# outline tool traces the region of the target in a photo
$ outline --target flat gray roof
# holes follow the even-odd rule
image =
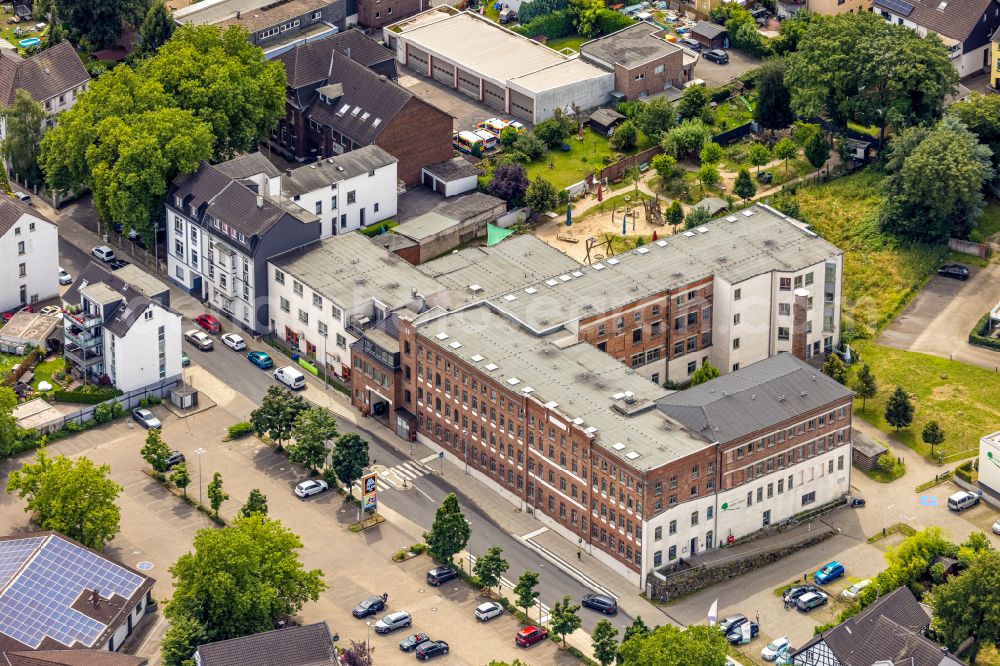
[[[169,287],[164,283],[131,263],[115,271],[121,279],[137,290],[144,296],[151,298],[169,291]]]
[[[202,1],[174,11],[173,16],[178,23],[187,24],[213,24],[236,16],[237,12],[243,13],[258,10],[268,5],[274,4],[274,0],[202,0]]]
[[[391,310],[404,306],[413,301],[412,289],[425,296],[442,291],[442,287],[404,260],[373,243],[365,236],[356,232],[331,237],[270,260],[271,264],[279,268],[342,308],[349,308],[374,298]]]
[[[750,208],[716,220],[694,230],[683,232],[588,266],[584,266],[490,300],[492,306],[537,334],[553,331],[572,321],[631,303],[669,289],[679,288],[710,276],[717,276],[733,284],[770,271],[796,271],[842,254],[840,250],[811,231],[804,225],[760,203]]]
[[[366,174],[397,162],[397,159],[378,146],[369,145],[350,152],[317,161],[292,170],[291,176],[285,175],[282,179],[282,194],[287,197],[297,196],[329,186],[334,183]]]
[[[416,321],[421,333],[444,351],[481,370],[513,393],[530,395],[582,428],[593,428],[594,441],[610,455],[639,470],[650,470],[709,446],[702,438],[684,428],[649,405],[669,394],[667,390],[628,369],[618,361],[587,343],[552,335],[541,337],[532,336],[482,305],[438,316],[424,316]],[[630,416],[620,413],[612,405],[628,409],[646,410]],[[625,392],[631,392],[636,401],[631,407],[623,401]]]
[[[393,233],[418,241],[425,239],[461,224],[461,220],[446,216],[436,211],[430,211],[398,226],[393,229]]]
[[[616,63],[626,67],[633,67],[684,50],[677,45],[655,36],[658,32],[662,33],[663,29],[652,23],[640,22],[613,33],[585,43],[580,46],[580,52],[585,55],[600,59],[612,65]]]

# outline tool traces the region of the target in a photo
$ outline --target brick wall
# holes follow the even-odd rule
[[[403,108],[376,139],[375,143],[399,160],[397,167],[398,177],[409,186],[415,186],[421,184],[421,171],[423,167],[450,159],[453,155],[452,140],[453,117],[420,99],[413,97]]]
[[[627,98],[631,99],[661,93],[669,84],[676,88],[682,88],[684,81],[683,53],[678,49],[670,54],[635,67],[627,68],[619,64],[615,63],[615,83],[616,89],[626,94]],[[662,65],[662,71],[656,71]]]
[[[362,28],[378,30],[387,25],[416,14],[429,8],[429,4],[423,0],[358,0],[358,23]]]

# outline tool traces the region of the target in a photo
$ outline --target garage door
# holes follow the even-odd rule
[[[433,78],[450,86],[454,86],[454,67],[449,64],[434,60],[433,65]]]
[[[428,69],[428,54],[407,44],[407,62],[409,66],[426,76]]]
[[[528,96],[512,90],[510,93],[510,112],[511,114],[529,122],[534,122],[534,100]]]
[[[488,105],[501,111],[505,110],[506,104],[505,92],[503,88],[484,81],[484,102]]]
[[[458,90],[478,100],[480,93],[480,79],[476,76],[459,69],[458,72]]]
[[[446,184],[444,181],[436,180],[434,186],[434,192],[444,195],[446,188]]]
[[[432,176],[425,171],[424,171],[422,175],[422,184],[427,187],[433,188],[433,184],[434,180]]]

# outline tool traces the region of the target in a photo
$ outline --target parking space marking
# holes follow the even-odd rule
[[[528,540],[540,535],[548,531],[548,527],[542,527],[527,534],[521,536],[520,538],[524,540]]]

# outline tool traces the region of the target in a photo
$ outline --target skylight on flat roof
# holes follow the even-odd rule
[[[491,372],[497,370],[499,366],[493,363],[488,363],[485,367],[486,370]]]
[[[649,252],[649,248],[643,246],[636,249],[636,253],[641,254],[645,254]]]
[[[667,246],[667,242],[664,240],[658,240],[655,244],[662,248]]]
[[[456,341],[454,341],[449,344],[450,348],[454,349],[458,349],[462,347],[463,346],[460,342]]]
[[[742,213],[745,217],[749,217],[753,215],[755,211],[751,210],[746,210],[742,211]]]
[[[737,218],[734,216],[727,216],[725,219],[729,222],[734,223],[732,222],[737,222],[738,218]]]
[[[570,275],[565,274],[561,275],[560,275],[558,279],[563,282],[566,282],[572,279]]]
[[[471,355],[470,360],[477,363],[485,359],[484,358],[483,356],[478,354],[476,354],[472,356]]]
[[[631,451],[625,455],[630,460],[635,460],[639,458],[640,454],[634,451]]]
[[[445,332],[441,332],[435,335],[436,339],[443,341],[449,338],[448,334],[444,333]]]
[[[696,236],[695,235],[695,233],[691,231],[685,231],[683,235],[688,238]]]
[[[519,384],[521,380],[515,377],[512,377],[507,379],[507,383],[512,386]]]
[[[623,443],[619,442],[616,442],[613,446],[612,448],[617,451],[620,451],[625,449],[626,447]]]
[[[516,298],[513,294],[508,294],[504,296],[503,297],[505,301],[511,302],[517,299]]]
[[[583,273],[580,271],[572,271],[571,275],[575,277],[582,277]]]
[[[523,290],[528,294],[531,295],[537,293],[537,289],[533,287],[529,287]]]
[[[699,234],[703,234],[708,232],[708,228],[704,226],[700,226],[696,230]]]
[[[621,262],[617,259],[615,258],[611,258],[606,261],[610,265],[616,265]]]
[[[591,265],[595,271],[599,271],[604,269],[605,267],[603,264],[599,263]]]
[[[555,401],[552,401],[545,403],[544,407],[552,409],[558,407],[558,403]]]
[[[550,279],[545,282],[545,284],[551,287],[553,287],[560,283],[556,280],[554,279]]]
[[[522,393],[527,394],[533,393],[534,389],[530,386],[526,386],[521,389]]]

